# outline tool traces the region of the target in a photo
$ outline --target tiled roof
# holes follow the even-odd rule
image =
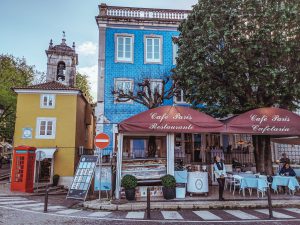
[[[23,87],[15,87],[12,89],[26,89],[43,90],[73,90],[80,91],[80,89],[72,87],[69,87],[61,83],[55,81],[51,81],[51,82],[42,83],[40,84],[34,85]]]

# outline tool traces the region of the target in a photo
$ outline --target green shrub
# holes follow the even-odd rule
[[[137,185],[137,178],[135,176],[131,175],[126,175],[122,178],[121,183],[122,187],[124,187],[126,189],[134,189]]]
[[[176,182],[175,177],[169,174],[167,175],[166,175],[162,177],[161,176],[162,185],[163,187],[170,188],[175,188],[176,186]]]

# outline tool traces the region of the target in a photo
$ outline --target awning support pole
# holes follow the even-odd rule
[[[169,132],[167,135],[167,174],[173,175],[174,177],[174,170],[175,162],[174,164],[175,159],[174,152],[175,145],[174,141],[175,141],[174,137],[175,137],[174,133],[170,134]]]
[[[116,184],[115,195],[116,199],[120,199],[121,183],[122,164],[122,160],[123,144],[123,134],[119,133],[118,136],[118,145],[117,156],[116,173]]]

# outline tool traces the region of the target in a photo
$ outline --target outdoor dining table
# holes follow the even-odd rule
[[[245,189],[248,188],[249,188],[250,191],[248,192],[252,193],[251,191],[252,189],[256,189],[261,192],[264,192],[268,186],[268,185],[267,181],[265,177],[257,177],[253,174],[242,174],[240,175],[233,175],[234,178],[240,180],[240,188],[243,192],[243,196],[245,196]]]
[[[273,176],[272,189],[276,191],[277,191],[278,186],[287,186],[290,190],[294,192],[297,189],[295,188],[299,188],[300,186],[296,178],[297,177],[289,176]]]

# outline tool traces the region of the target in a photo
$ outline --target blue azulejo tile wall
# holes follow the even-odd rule
[[[105,82],[104,89],[105,87],[104,106],[104,114],[111,124],[104,126],[104,132],[110,135],[113,140],[113,124],[116,124],[130,117],[148,109],[144,106],[136,102],[128,103],[115,103],[112,92],[114,88],[114,82],[116,78],[121,78],[132,79],[134,83],[133,86],[135,92],[137,89],[137,83],[146,78],[155,79],[161,79],[165,76],[170,75],[170,70],[176,65],[173,65],[173,45],[172,38],[178,36],[179,32],[175,31],[161,30],[123,29],[111,28],[107,28],[106,33],[105,73]],[[159,64],[145,64],[144,57],[145,56],[144,51],[145,48],[144,43],[144,38],[149,35],[162,36],[162,62]],[[116,62],[115,55],[116,50],[115,35],[119,34],[128,34],[133,37],[133,62],[127,63]],[[164,102],[164,105],[173,105],[173,98]],[[112,144],[109,148],[113,148]],[[171,85],[171,80],[168,84]]]

